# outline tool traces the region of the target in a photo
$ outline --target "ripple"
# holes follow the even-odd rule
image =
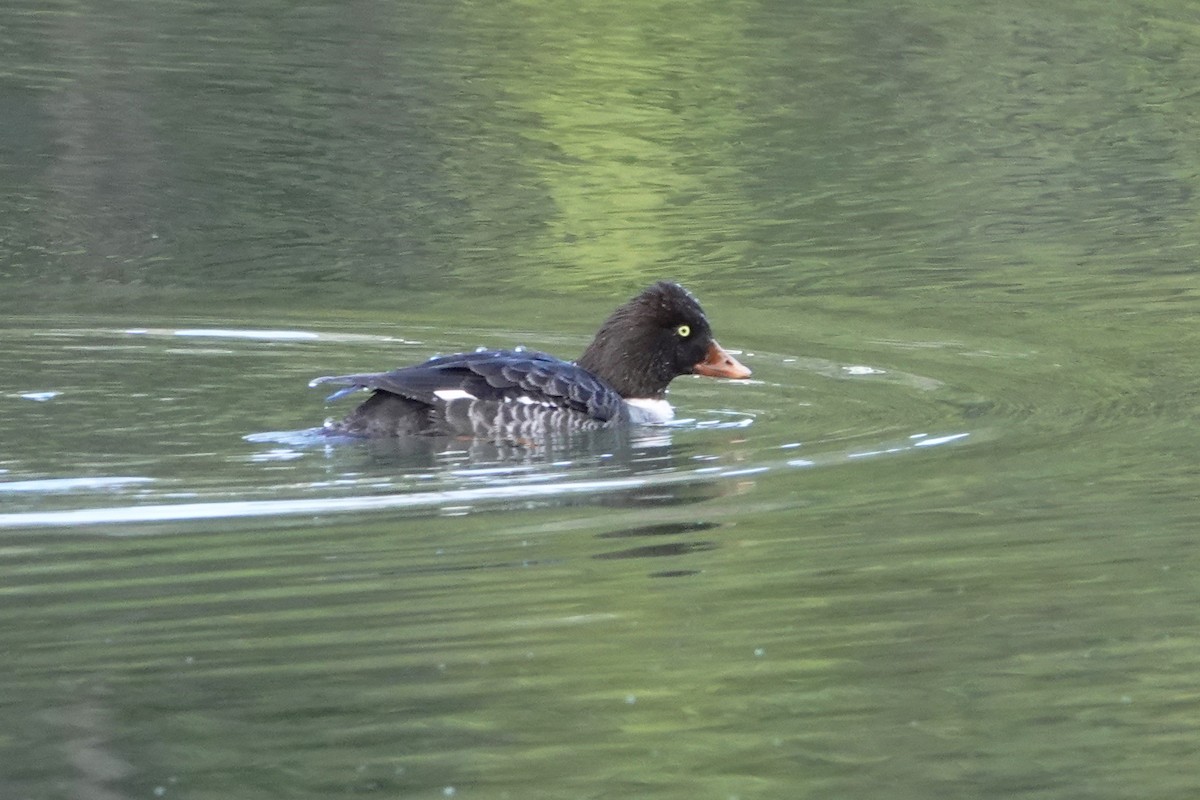
[[[84,491],[111,491],[137,485],[153,484],[156,480],[146,477],[77,477],[75,478],[61,478],[18,480],[0,482],[0,494],[11,493],[32,493],[36,494],[69,493]]]
[[[30,391],[18,393],[17,397],[38,402],[45,402],[54,399],[63,393],[59,391],[50,390],[46,391]]]
[[[391,336],[298,330],[236,328],[129,328],[120,330],[98,330],[93,333],[114,334],[143,337],[171,337],[213,339],[226,339],[267,342],[314,342],[363,343],[367,342],[412,345],[421,345],[420,340]],[[68,335],[79,331],[62,331]]]
[[[333,497],[153,504],[0,514],[0,528],[35,528],[256,518],[276,518],[403,510],[434,511],[452,508],[464,514],[506,503],[561,499],[589,495],[609,495],[624,491],[714,482],[762,475],[782,469],[840,463],[855,459],[898,454],[917,447],[941,446],[966,440],[971,434],[964,432],[928,438],[921,434],[914,442],[868,451],[818,456],[813,459],[792,459],[769,464],[735,468],[701,467],[692,470],[603,479],[567,480],[539,483],[543,476],[535,475],[519,482],[448,490]],[[34,484],[45,481],[26,481],[13,483]],[[140,483],[145,479],[122,479]],[[49,482],[70,485],[70,481]],[[130,535],[125,529],[118,535]]]
[[[315,427],[292,429],[288,423],[312,424],[327,412],[305,388],[308,378],[334,364],[368,365],[423,358],[431,350],[469,350],[461,335],[417,348],[409,337],[232,324],[169,325],[12,328],[11,356],[25,386],[67,395],[51,404],[10,401],[13,429],[21,431],[0,466],[7,470],[0,491],[12,497],[0,518],[2,528],[93,527],[222,519],[296,519],[360,513],[470,514],[499,505],[625,503],[621,493],[648,489],[670,499],[703,485],[702,495],[730,491],[762,477],[980,441],[997,435],[996,417],[1015,405],[1004,401],[1005,376],[988,373],[1000,356],[989,356],[983,373],[960,370],[963,355],[941,342],[914,349],[880,343],[843,361],[761,350],[742,355],[756,369],[753,380],[723,381],[686,377],[673,384],[671,398],[680,416],[671,423],[539,448],[429,437],[371,442],[333,439]],[[511,341],[527,334],[499,331],[471,332],[495,341]],[[907,353],[938,356],[924,375]],[[79,477],[103,470],[140,477]]]

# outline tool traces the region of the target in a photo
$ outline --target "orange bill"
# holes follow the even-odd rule
[[[735,379],[748,378],[752,372],[735,358],[713,341],[704,360],[694,365],[693,370],[694,374],[710,377],[715,377]]]

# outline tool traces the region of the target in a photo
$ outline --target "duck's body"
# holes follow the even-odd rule
[[[630,421],[631,408],[616,391],[579,366],[539,352],[486,350],[432,358],[421,364],[389,372],[320,379],[323,383],[343,383],[352,387],[369,389],[375,392],[342,421],[326,425],[326,431],[346,435],[374,437],[429,434],[460,435],[501,440],[540,439],[550,433],[597,429],[612,423]]]
[[[744,378],[751,373],[713,340],[708,322],[696,300],[678,284],[658,282],[612,313],[578,362],[571,363],[540,352],[516,350],[487,350],[436,357],[417,365],[387,372],[318,378],[311,383],[349,386],[331,396],[332,400],[359,389],[371,390],[373,394],[342,421],[325,424],[326,433],[362,437],[425,435],[454,435],[510,441],[541,441],[547,436],[628,424],[663,423],[671,418],[671,409],[665,398],[666,387],[675,376],[694,373],[715,377]]]

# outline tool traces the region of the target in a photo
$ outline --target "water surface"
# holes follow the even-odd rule
[[[1164,1],[1125,7],[1099,3],[961,6],[783,3],[499,7],[483,3],[86,7],[19,2],[9,11],[0,56],[0,311],[0,628],[5,644],[0,795],[16,797],[831,797],[1135,798],[1195,796],[1197,529],[1197,177],[1200,17],[1190,4]],[[719,339],[755,372],[748,382],[681,378],[671,387],[678,423],[537,449],[451,441],[332,443],[313,430],[349,405],[326,406],[312,377],[395,367],[439,352],[520,344],[573,358],[610,309],[657,278],[681,279],[704,303]]]

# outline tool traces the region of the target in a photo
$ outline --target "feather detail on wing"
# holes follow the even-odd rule
[[[388,392],[433,406],[459,399],[546,405],[580,412],[600,421],[612,420],[622,413],[623,400],[615,390],[582,368],[543,353],[528,351],[485,350],[437,357],[418,365],[386,372],[324,377],[313,380],[310,385],[332,384],[348,387],[331,394],[329,402],[360,389]]]

